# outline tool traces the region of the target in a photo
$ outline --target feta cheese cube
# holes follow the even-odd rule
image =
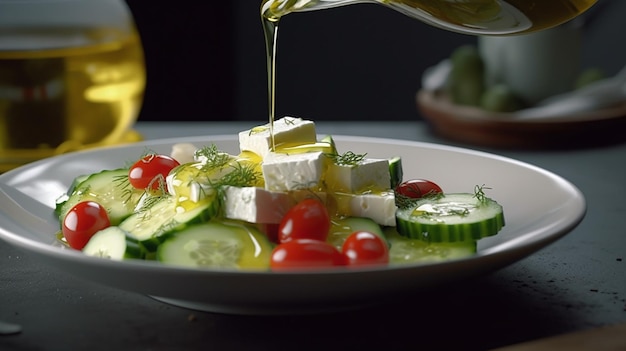
[[[225,188],[225,201],[224,205],[225,215],[227,218],[245,221],[252,223],[279,223],[287,211],[296,204],[296,199],[284,192],[272,192],[256,187],[234,187],[230,186]]]
[[[274,141],[277,147],[282,144],[294,145],[315,143],[317,136],[314,122],[293,117],[285,117],[273,122]],[[271,151],[272,142],[270,132],[270,127],[269,123],[239,133],[239,142],[241,151],[251,151],[263,157]]]
[[[190,143],[178,143],[172,146],[172,150],[170,156],[176,160],[181,164],[188,163],[195,161],[194,157],[197,147]]]
[[[393,191],[389,191],[378,194],[365,194],[359,195],[355,194],[339,193],[334,194],[335,200],[337,204],[337,214],[344,216],[361,217],[370,218],[380,225],[389,226],[396,226],[395,215],[397,208],[395,202],[395,197]]]
[[[322,152],[314,152],[291,155],[271,152],[266,155],[263,161],[262,167],[265,184],[265,189],[272,191],[286,191],[306,189],[314,187],[320,184],[323,173],[326,158]]]
[[[385,159],[364,159],[356,165],[340,165],[333,163],[329,166],[326,172],[325,181],[327,188],[332,191],[354,193],[379,192],[390,188],[390,184],[389,161]]]

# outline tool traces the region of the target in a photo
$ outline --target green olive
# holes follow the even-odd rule
[[[482,96],[480,106],[485,110],[493,112],[512,112],[523,108],[524,104],[508,86],[503,84],[497,84],[487,89]]]
[[[601,69],[596,67],[592,67],[585,70],[579,75],[575,83],[574,89],[579,89],[589,84],[602,79],[606,78],[605,72]]]
[[[465,45],[456,49],[451,56],[452,69],[447,84],[447,90],[450,97],[455,104],[464,105],[479,106],[481,97],[484,90],[484,63],[476,47],[472,45]]]

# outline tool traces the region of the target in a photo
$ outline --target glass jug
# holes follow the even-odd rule
[[[130,11],[123,0],[0,0],[0,171],[5,171],[21,164],[56,154],[88,147],[113,144],[141,139],[132,129],[142,103],[145,84],[145,67],[142,46]]]
[[[312,11],[354,4],[369,3],[381,4],[434,26],[457,32],[479,35],[509,35],[539,30],[555,26],[573,18],[592,6],[597,0],[543,0],[539,1],[519,0],[264,0],[261,11],[264,17],[277,21],[281,17],[291,12]]]

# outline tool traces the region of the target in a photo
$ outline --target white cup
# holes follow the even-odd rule
[[[513,36],[482,36],[478,38],[478,45],[480,53],[485,63],[485,80],[488,87],[498,84],[505,84],[515,93],[526,102],[532,105],[548,97],[572,90],[580,71],[582,29],[576,23],[572,22],[550,29],[529,34]]]

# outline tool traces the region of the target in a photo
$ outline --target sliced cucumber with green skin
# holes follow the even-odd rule
[[[219,202],[216,196],[209,198],[205,198],[193,207],[184,207],[179,204],[174,196],[164,196],[148,208],[135,213],[130,216],[120,223],[119,227],[141,243],[149,252],[155,251],[158,245],[167,238],[168,235],[191,224],[206,222],[216,216],[219,210]]]
[[[467,193],[448,194],[420,199],[416,200],[412,205],[406,208],[398,209],[396,216],[396,227],[398,232],[405,237],[431,242],[460,242],[473,241],[497,234],[505,223],[502,207],[495,201],[485,197]]]
[[[333,219],[331,222],[331,226],[328,237],[326,241],[339,249],[340,249],[348,236],[355,231],[367,231],[382,237],[387,242],[381,226],[371,219],[362,217],[344,217],[346,218]]]
[[[391,184],[390,185],[391,189],[393,189],[403,181],[403,170],[402,166],[401,157],[397,156],[389,159],[389,167]]]
[[[391,265],[433,263],[465,258],[472,256],[477,252],[477,246],[476,241],[429,243],[422,240],[408,238],[401,235],[397,232],[396,228],[390,227],[386,227],[384,232],[390,244],[389,256]]]
[[[68,196],[84,181],[89,178],[90,174],[85,174],[87,175],[82,175],[78,176],[74,179],[72,183],[68,189],[67,194]]]
[[[124,169],[106,170],[86,176],[82,176],[84,180],[76,179],[74,188],[69,195],[63,197],[57,201],[55,212],[58,216],[61,223],[66,214],[78,203],[84,201],[94,201],[103,206],[106,210],[112,225],[116,225],[133,213],[137,201],[142,195],[144,191],[133,187],[128,180],[128,169]]]
[[[338,153],[335,141],[331,135],[326,135],[325,137],[320,140],[320,142],[327,143],[330,145],[333,155]]]
[[[191,225],[167,238],[158,248],[156,254],[156,259],[162,263],[176,266],[196,268],[211,268],[249,270],[266,270],[269,266],[271,252],[273,248],[267,237],[255,228],[241,223],[231,222],[211,221],[204,223]]]
[[[145,256],[145,252],[138,241],[128,236],[126,232],[117,226],[112,226],[96,232],[81,251],[87,255],[115,260],[134,259],[143,259]]]

